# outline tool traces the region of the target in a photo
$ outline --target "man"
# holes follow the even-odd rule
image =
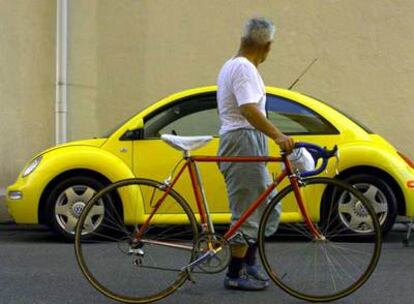
[[[265,110],[266,96],[265,87],[261,76],[257,69],[259,65],[265,61],[270,51],[275,31],[275,27],[272,22],[264,18],[252,18],[246,22],[242,35],[241,44],[237,55],[225,63],[218,76],[218,90],[217,95],[219,115],[221,120],[219,154],[221,156],[263,156],[268,155],[267,136],[288,153],[292,151],[294,144],[293,139],[285,135],[267,119]],[[265,204],[261,205],[246,221],[239,229],[238,235],[230,241],[232,257],[224,282],[225,288],[245,290],[261,290],[267,287],[269,278],[256,261],[258,223]],[[232,217],[232,223],[236,222],[248,207],[271,182],[270,176],[264,163],[220,163],[220,169],[225,178]],[[278,225],[280,210],[275,217]]]

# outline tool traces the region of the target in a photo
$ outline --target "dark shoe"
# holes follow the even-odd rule
[[[269,277],[267,274],[259,264],[249,265],[246,264],[245,266],[245,270],[248,275],[259,281],[269,282]]]
[[[270,283],[263,281],[259,281],[252,278],[244,275],[236,278],[230,278],[226,276],[224,280],[224,285],[226,289],[234,289],[248,291],[259,291],[264,289],[268,287]]]

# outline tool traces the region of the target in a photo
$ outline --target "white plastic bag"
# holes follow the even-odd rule
[[[315,169],[315,162],[312,156],[309,151],[302,147],[303,148],[297,148],[293,150],[291,154],[289,154],[287,158],[289,159],[292,164],[293,170],[298,169],[301,173],[305,172],[312,171]]]

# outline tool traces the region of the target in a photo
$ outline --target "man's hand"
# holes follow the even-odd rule
[[[290,154],[292,151],[294,147],[294,143],[295,145],[293,138],[290,137],[283,134],[281,134],[274,140],[277,145],[288,154]]]

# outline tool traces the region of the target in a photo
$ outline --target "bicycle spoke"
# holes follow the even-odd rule
[[[323,247],[323,250],[325,255],[328,268],[330,277],[331,277],[331,281],[333,285],[334,291],[336,292],[338,290],[336,284],[335,278],[334,278],[332,266],[333,264],[332,260],[331,260],[326,251],[326,247]]]
[[[305,237],[310,238],[308,239],[313,239],[313,237],[310,231],[307,231],[306,228],[299,226],[301,225],[295,224],[288,224],[287,227],[292,228],[288,231],[296,232]],[[289,234],[278,233],[277,235],[280,236],[289,236]]]

